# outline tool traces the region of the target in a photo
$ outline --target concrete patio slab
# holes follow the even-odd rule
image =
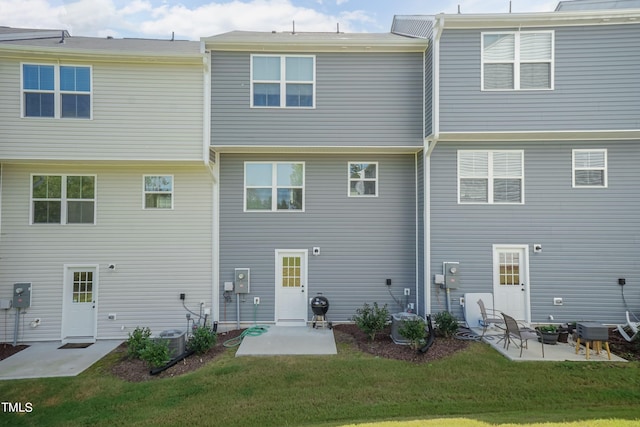
[[[236,357],[243,356],[262,356],[285,355],[335,355],[337,352],[333,331],[329,329],[315,329],[310,327],[270,326],[264,334],[257,336],[245,336],[241,344],[236,353]]]
[[[504,356],[513,361],[566,361],[589,362],[627,362],[626,360],[611,353],[611,360],[609,360],[606,352],[604,349],[598,354],[592,350],[590,352],[590,359],[586,359],[585,347],[581,346],[577,354],[575,350],[575,343],[570,339],[568,343],[558,343],[554,345],[544,345],[544,359],[542,355],[542,344],[535,340],[528,340],[528,347],[523,350],[521,358],[520,355],[520,349],[511,343],[508,350],[504,348],[504,343],[501,331],[494,331],[488,330],[482,341],[487,343]],[[482,335],[482,328],[471,328],[477,335]]]
[[[34,378],[76,376],[81,373],[113,350],[124,341],[121,340],[100,340],[86,348],[66,349],[58,349],[63,345],[60,341],[25,343],[30,347],[0,361],[0,380]]]

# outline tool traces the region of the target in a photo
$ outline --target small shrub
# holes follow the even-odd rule
[[[157,368],[162,366],[169,362],[170,358],[169,353],[169,341],[165,339],[148,339],[146,346],[140,351],[140,358],[147,363],[150,368]]]
[[[386,304],[382,307],[377,306],[379,305],[375,301],[372,307],[366,303],[360,308],[356,310],[356,315],[352,318],[359,329],[368,335],[370,341],[373,342],[377,333],[381,332],[385,327],[388,321],[389,316],[389,312]]]
[[[410,341],[410,347],[415,350],[417,350],[421,344],[425,342],[426,332],[426,324],[422,318],[419,317],[403,320],[398,330],[399,334]]]
[[[188,348],[196,353],[196,354],[201,355],[205,353],[216,344],[217,340],[217,335],[208,328],[203,326],[197,328],[193,331],[193,335],[190,339],[188,343]]]
[[[148,327],[142,328],[137,326],[132,333],[129,333],[127,343],[127,357],[132,358],[140,359],[142,350],[146,347],[147,344],[150,339],[151,333],[150,329]]]
[[[446,311],[442,311],[444,312],[437,313],[434,318],[436,329],[441,336],[446,337],[453,337],[457,333],[459,326],[457,321],[452,314]]]
[[[536,328],[540,331],[546,333],[554,333],[558,332],[558,329],[556,325],[543,325]]]

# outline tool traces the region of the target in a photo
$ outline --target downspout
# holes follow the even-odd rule
[[[211,53],[205,49],[205,43],[201,40],[201,52],[203,55],[203,123],[202,160],[212,176],[212,218],[211,245],[212,253],[211,266],[212,282],[211,317],[212,323],[219,321],[219,214],[219,153],[213,153],[214,157],[212,162],[210,149],[211,145]]]
[[[430,184],[431,168],[431,155],[438,142],[439,136],[439,95],[440,69],[439,65],[440,59],[440,40],[444,24],[444,15],[441,14],[436,16],[434,25],[433,44],[432,75],[432,138],[425,138],[423,155],[424,167],[424,192],[425,196],[424,209],[424,246],[425,250],[424,261],[425,305],[425,314],[432,314],[431,287],[432,283],[431,260],[431,188]]]

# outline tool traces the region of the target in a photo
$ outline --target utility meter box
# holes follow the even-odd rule
[[[235,282],[234,289],[236,294],[246,294],[250,292],[250,268],[235,268]]]
[[[15,308],[26,308],[30,307],[31,299],[31,283],[15,283],[14,288],[12,306]]]
[[[444,286],[441,285],[442,288],[447,289],[457,289],[459,286],[460,263],[456,262],[444,262],[443,265],[444,274],[445,278],[445,282]]]

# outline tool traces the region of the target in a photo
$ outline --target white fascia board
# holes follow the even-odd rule
[[[405,38],[405,39],[394,41],[346,40],[342,42],[338,41],[311,41],[289,42],[280,40],[271,42],[267,41],[252,41],[240,40],[219,41],[204,39],[200,39],[205,43],[207,50],[218,51],[257,52],[287,52],[305,53],[309,52],[318,53],[363,52],[423,52],[428,48],[429,42],[427,39],[415,38]]]
[[[231,153],[238,154],[266,154],[270,153],[287,154],[291,153],[310,154],[361,154],[364,152],[372,154],[411,154],[416,153],[424,149],[423,145],[407,146],[275,146],[271,145],[267,146],[231,146],[215,145],[210,147],[217,153],[227,154]]]
[[[435,17],[444,20],[444,29],[479,29],[502,28],[537,27],[548,27],[596,25],[631,24],[640,23],[640,9],[627,9],[625,10],[606,10],[571,12],[557,12],[482,14],[440,14]]]
[[[508,132],[441,132],[436,139],[440,142],[499,142],[532,141],[569,141],[576,140],[580,141],[597,140],[610,140],[614,141],[625,140],[640,140],[640,129],[634,130],[578,130],[556,131],[530,131]],[[428,137],[427,140],[432,139]]]
[[[60,59],[71,60],[90,60],[96,62],[150,63],[187,64],[201,65],[203,60],[203,54],[181,54],[171,55],[140,51],[121,51],[101,50],[79,49],[57,48],[46,48],[39,46],[31,46],[0,44],[0,57],[14,58],[45,59],[49,59],[56,60]]]

